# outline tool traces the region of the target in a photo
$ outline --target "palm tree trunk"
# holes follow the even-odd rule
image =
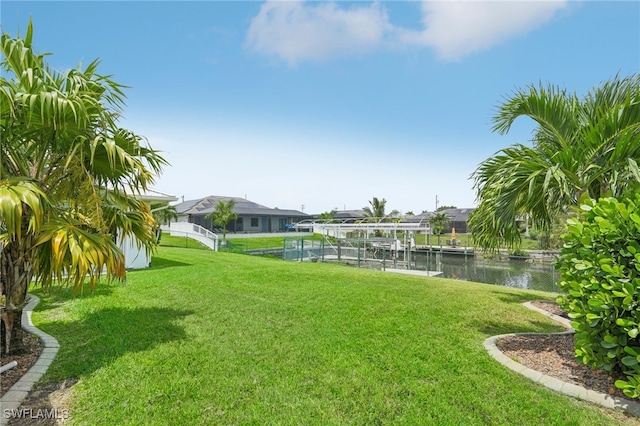
[[[2,314],[2,321],[0,321],[0,353],[4,354],[13,353],[18,353],[23,351],[23,340],[22,340],[24,331],[22,328],[22,308],[9,312],[5,310]],[[8,329],[7,324],[11,324]]]
[[[1,316],[2,322],[2,353],[16,352],[22,350],[22,330],[21,326],[22,310],[27,298],[28,287],[33,275],[33,263],[30,255],[33,239],[33,235],[26,235],[22,239],[9,242],[3,249],[0,259],[1,284],[0,289],[6,299],[4,309]]]

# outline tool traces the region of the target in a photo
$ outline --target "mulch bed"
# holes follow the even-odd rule
[[[589,367],[576,362],[574,354],[575,340],[573,334],[545,334],[543,335],[519,335],[500,339],[497,343],[498,348],[509,357],[527,367],[552,377],[602,393],[622,398],[626,398],[623,392],[615,387],[615,380],[624,379],[624,375],[615,373],[611,375],[603,370],[593,370]],[[554,302],[544,301],[531,302],[535,306],[562,317],[568,318],[568,314]]]
[[[20,352],[7,354],[2,354],[0,358],[0,364],[5,365],[13,361],[17,361],[18,365],[5,372],[1,373],[0,382],[0,397],[6,393],[36,362],[42,352],[44,346],[41,340],[37,336],[23,331],[23,338],[22,340],[24,349]]]

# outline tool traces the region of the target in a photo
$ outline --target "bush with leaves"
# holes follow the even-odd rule
[[[575,357],[585,365],[611,372],[623,372],[627,380],[616,380],[616,385],[630,398],[640,397],[640,341],[639,336],[640,312],[638,308],[640,297],[640,193],[619,201],[615,198],[603,198],[596,202],[588,198],[582,199],[579,215],[567,221],[568,231],[563,237],[564,243],[557,266],[562,275],[560,286],[565,294],[557,300],[568,312],[575,330]]]

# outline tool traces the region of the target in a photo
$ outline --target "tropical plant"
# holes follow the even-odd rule
[[[450,222],[450,218],[445,213],[441,212],[435,214],[429,218],[429,223],[433,226],[432,232],[438,236],[438,244],[441,245],[441,235],[444,233],[446,225]]]
[[[537,124],[530,146],[519,144],[502,150],[482,163],[472,175],[480,204],[470,217],[469,226],[477,244],[493,251],[501,246],[516,247],[520,245],[521,231],[516,224],[516,218],[529,213],[535,227],[542,232],[548,232],[553,226],[554,218],[567,213],[570,206],[576,206],[579,198],[583,193],[596,200],[605,195],[619,196],[627,185],[640,180],[640,75],[634,74],[626,78],[616,77],[593,89],[582,99],[556,86],[531,86],[512,95],[500,107],[494,119],[494,131],[506,135],[517,118],[529,117]]]
[[[457,209],[457,207],[455,206],[451,206],[443,205],[445,206],[441,206],[436,209],[436,212],[439,212],[445,210],[453,209]]]
[[[363,207],[364,216],[368,221],[377,222],[384,222],[396,217],[400,214],[397,210],[393,210],[388,214],[385,213],[387,200],[383,198],[381,200],[374,196],[373,199],[369,201],[369,206]]]
[[[386,198],[378,199],[377,197],[373,197],[373,199],[369,201],[369,206],[363,207],[364,221],[369,222],[377,223],[384,222],[389,222],[395,219],[399,216],[399,212],[397,210],[393,210],[388,214],[386,214]],[[382,236],[382,232],[379,228],[374,231],[375,236]]]
[[[446,225],[450,222],[450,218],[445,214],[447,213],[436,213],[429,218],[429,222],[433,227],[433,234],[440,235],[444,233]]]
[[[324,222],[329,223],[333,223],[334,221],[334,217],[337,213],[337,209],[332,209],[331,211],[327,211],[320,214],[319,213],[318,219]]]
[[[176,208],[172,205],[168,205],[164,203],[151,203],[151,212],[154,219],[157,224],[166,224],[173,220],[178,220],[178,214]]]
[[[215,225],[221,227],[223,235],[223,243],[226,243],[226,234],[227,230],[226,227],[229,222],[237,219],[238,215],[233,209],[235,205],[235,201],[231,199],[226,202],[219,200],[215,206],[214,211],[204,217],[212,220]]]
[[[73,285],[75,294],[82,289],[87,278],[92,289],[100,277],[125,279],[124,257],[117,244],[125,238],[132,238],[149,253],[155,246],[154,222],[148,207],[136,198],[136,194],[147,189],[166,162],[157,152],[146,146],[140,136],[118,126],[118,119],[124,105],[123,86],[97,73],[98,61],[93,61],[84,70],[79,67],[63,73],[51,68],[45,60],[45,54],[35,54],[32,44],[33,27],[30,21],[24,38],[2,33],[0,45],[2,52],[0,84],[0,128],[3,136],[0,145],[0,243],[3,247],[0,262],[1,281],[5,304],[2,310],[3,344],[6,352],[21,345],[20,313],[26,301],[29,287],[32,282],[48,287],[55,281]]]
[[[568,231],[563,237],[564,243],[557,266],[562,275],[560,286],[566,294],[558,299],[573,320],[572,325],[576,330],[575,339],[575,353],[578,360],[589,367],[625,373],[626,380],[618,380],[615,384],[630,398],[640,398],[640,311],[637,306],[640,299],[640,200],[640,193],[630,197],[619,200],[613,197],[603,198],[597,202],[586,197],[582,199],[580,214],[577,218],[568,220]]]

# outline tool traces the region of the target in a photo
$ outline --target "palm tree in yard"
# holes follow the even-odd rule
[[[233,209],[235,205],[235,200],[229,200],[225,202],[221,200],[216,204],[214,211],[207,215],[206,218],[212,219],[215,225],[221,227],[223,234],[223,245],[226,244],[226,228],[228,223],[238,218],[238,215]]]
[[[4,352],[20,346],[20,319],[31,282],[50,287],[55,281],[72,285],[75,293],[82,290],[87,279],[92,289],[102,275],[110,279],[125,279],[124,257],[116,242],[128,236],[149,252],[155,248],[154,221],[148,207],[134,196],[147,189],[166,162],[159,154],[144,143],[140,136],[119,127],[117,121],[124,103],[123,87],[97,72],[98,61],[91,62],[87,67],[60,72],[50,67],[45,60],[45,55],[35,53],[32,46],[32,25],[30,21],[24,38],[2,34],[0,48],[2,52],[0,86],[0,128],[3,136],[0,145],[0,242],[2,249],[0,264],[1,290],[5,304],[1,307]]]
[[[434,226],[433,227],[434,233],[440,235],[444,233],[446,225],[450,222],[450,218],[445,213],[441,212],[439,213],[435,213],[429,220],[430,224]]]
[[[521,232],[516,225],[516,219],[528,214],[537,229],[547,233],[560,218],[565,217],[570,207],[576,205],[583,194],[595,199],[606,195],[619,196],[627,188],[640,182],[640,75],[635,74],[625,78],[617,77],[593,89],[582,99],[556,86],[533,86],[515,93],[501,105],[494,119],[494,131],[506,135],[517,118],[528,117],[537,124],[530,145],[518,144],[502,150],[482,163],[472,175],[480,204],[470,218],[469,226],[476,242],[482,247],[495,250],[503,243],[511,247],[520,245]]]
[[[433,227],[433,231],[438,237],[438,244],[441,244],[441,236],[444,232],[446,225],[450,222],[450,218],[443,212],[436,213],[428,220]]]
[[[151,205],[151,209],[152,215],[154,219],[158,225],[162,225],[167,224],[171,222],[171,220],[178,220],[179,216],[175,207],[171,205],[167,205],[163,203],[155,203]]]
[[[396,210],[391,211],[388,215],[385,211],[386,207],[386,198],[378,199],[377,197],[373,197],[373,199],[369,201],[369,206],[363,207],[364,215],[369,221],[379,222],[386,221],[392,217],[398,216],[399,212]]]

